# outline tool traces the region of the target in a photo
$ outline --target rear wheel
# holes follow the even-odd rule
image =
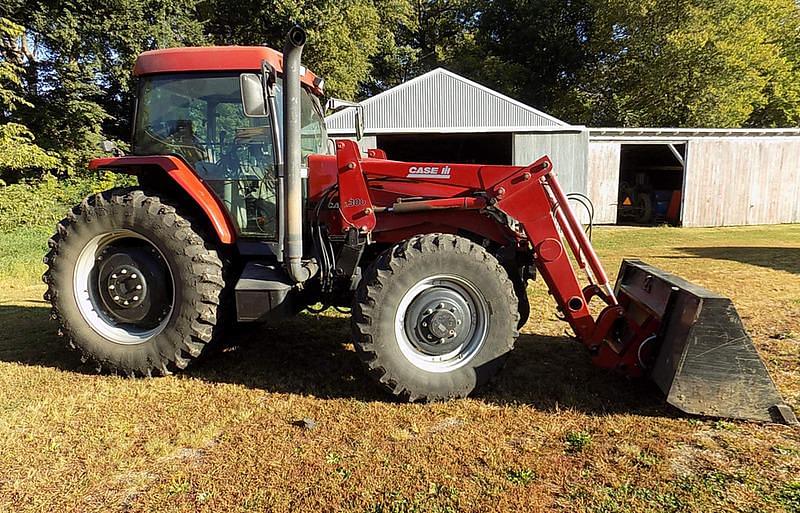
[[[411,400],[440,400],[466,396],[485,383],[500,370],[517,337],[518,305],[513,286],[504,268],[481,247],[464,238],[443,234],[418,236],[387,251],[370,268],[359,286],[353,310],[353,328],[357,351],[373,375],[393,393]]]
[[[157,197],[138,190],[110,190],[86,199],[59,223],[57,232],[49,242],[50,250],[44,260],[49,267],[43,278],[49,286],[44,298],[52,303],[54,317],[60,321],[62,334],[68,338],[69,344],[101,367],[133,375],[169,374],[172,370],[185,368],[191,360],[199,356],[215,336],[221,292],[224,286],[221,261],[188,219]]]

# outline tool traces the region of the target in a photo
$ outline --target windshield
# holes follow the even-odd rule
[[[277,197],[275,156],[272,131],[268,117],[255,118],[245,117],[241,103],[239,74],[209,74],[183,73],[159,75],[143,78],[140,84],[132,152],[136,155],[175,155],[183,158],[220,198],[228,209],[241,235],[272,239],[277,236]],[[319,101],[304,89],[301,104],[302,132],[301,144],[304,161],[309,154],[327,152],[327,137]],[[282,120],[280,96],[277,102],[279,108],[278,119]]]

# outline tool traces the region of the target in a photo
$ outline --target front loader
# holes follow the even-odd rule
[[[791,423],[797,420],[780,397],[730,301],[642,262],[624,260],[615,285],[610,282],[546,156],[527,166],[419,163],[392,161],[378,148],[363,154],[353,140],[328,141],[321,104],[323,81],[299,64],[306,33],[296,26],[289,32],[283,54],[264,47],[181,48],[146,52],[138,58],[134,71],[139,81],[131,156],[95,159],[89,167],[136,175],[139,186],[107,191],[87,198],[60,222],[45,258],[47,293],[62,335],[98,367],[135,376],[172,373],[202,355],[226,322],[270,322],[318,305],[351,308],[355,349],[371,375],[396,396],[409,400],[440,400],[467,396],[499,372],[529,314],[526,283],[538,275],[546,283],[558,309],[596,365],[633,378],[650,377],[661,387],[670,403],[687,413]],[[592,300],[603,306],[595,317],[590,310]]]

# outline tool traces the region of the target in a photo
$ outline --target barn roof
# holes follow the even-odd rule
[[[361,102],[364,112],[365,135],[412,133],[534,132],[568,130],[574,128],[562,121],[534,108],[442,68],[438,68]],[[333,136],[354,136],[354,107],[348,107],[327,117],[326,122],[329,134]]]

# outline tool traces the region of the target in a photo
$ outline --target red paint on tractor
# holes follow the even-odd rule
[[[605,273],[582,228],[567,204],[566,197],[555,176],[551,162],[546,156],[528,166],[486,166],[482,165],[403,162],[384,159],[382,152],[372,150],[364,158],[354,141],[338,141],[336,156],[312,156],[309,160],[309,196],[317,201],[326,197],[336,188],[339,203],[329,205],[326,221],[333,231],[354,227],[369,233],[375,242],[396,243],[422,233],[448,233],[471,232],[503,246],[510,243],[519,248],[534,246],[536,253],[534,263],[553,296],[564,319],[571,325],[577,337],[589,348],[597,365],[622,371],[633,376],[642,373],[637,360],[639,347],[653,328],[649,320],[636,321],[625,318],[625,309],[617,304]],[[517,229],[501,223],[485,214],[486,206],[497,208],[519,224]],[[573,266],[572,259],[597,283],[582,289]],[[607,305],[595,319],[589,310],[589,302],[596,297]],[[620,341],[614,331],[621,321],[627,323],[629,336]],[[572,257],[563,249],[562,234],[572,252]]]
[[[116,172],[130,174],[138,174],[146,168],[156,167],[161,169],[193,199],[206,215],[221,243],[226,244],[232,244],[236,238],[236,229],[228,214],[218,198],[184,161],[174,156],[127,156],[119,157],[93,159],[88,166],[91,170],[107,169]]]
[[[213,47],[186,47],[155,50],[144,52],[137,58],[134,68],[134,75],[138,76],[163,73],[233,71],[248,72],[260,72],[261,61],[267,61],[279,74],[283,74],[283,57],[281,53],[270,48],[254,46],[235,46]],[[318,95],[323,95],[320,79],[314,73],[307,69],[301,76],[301,83]]]

